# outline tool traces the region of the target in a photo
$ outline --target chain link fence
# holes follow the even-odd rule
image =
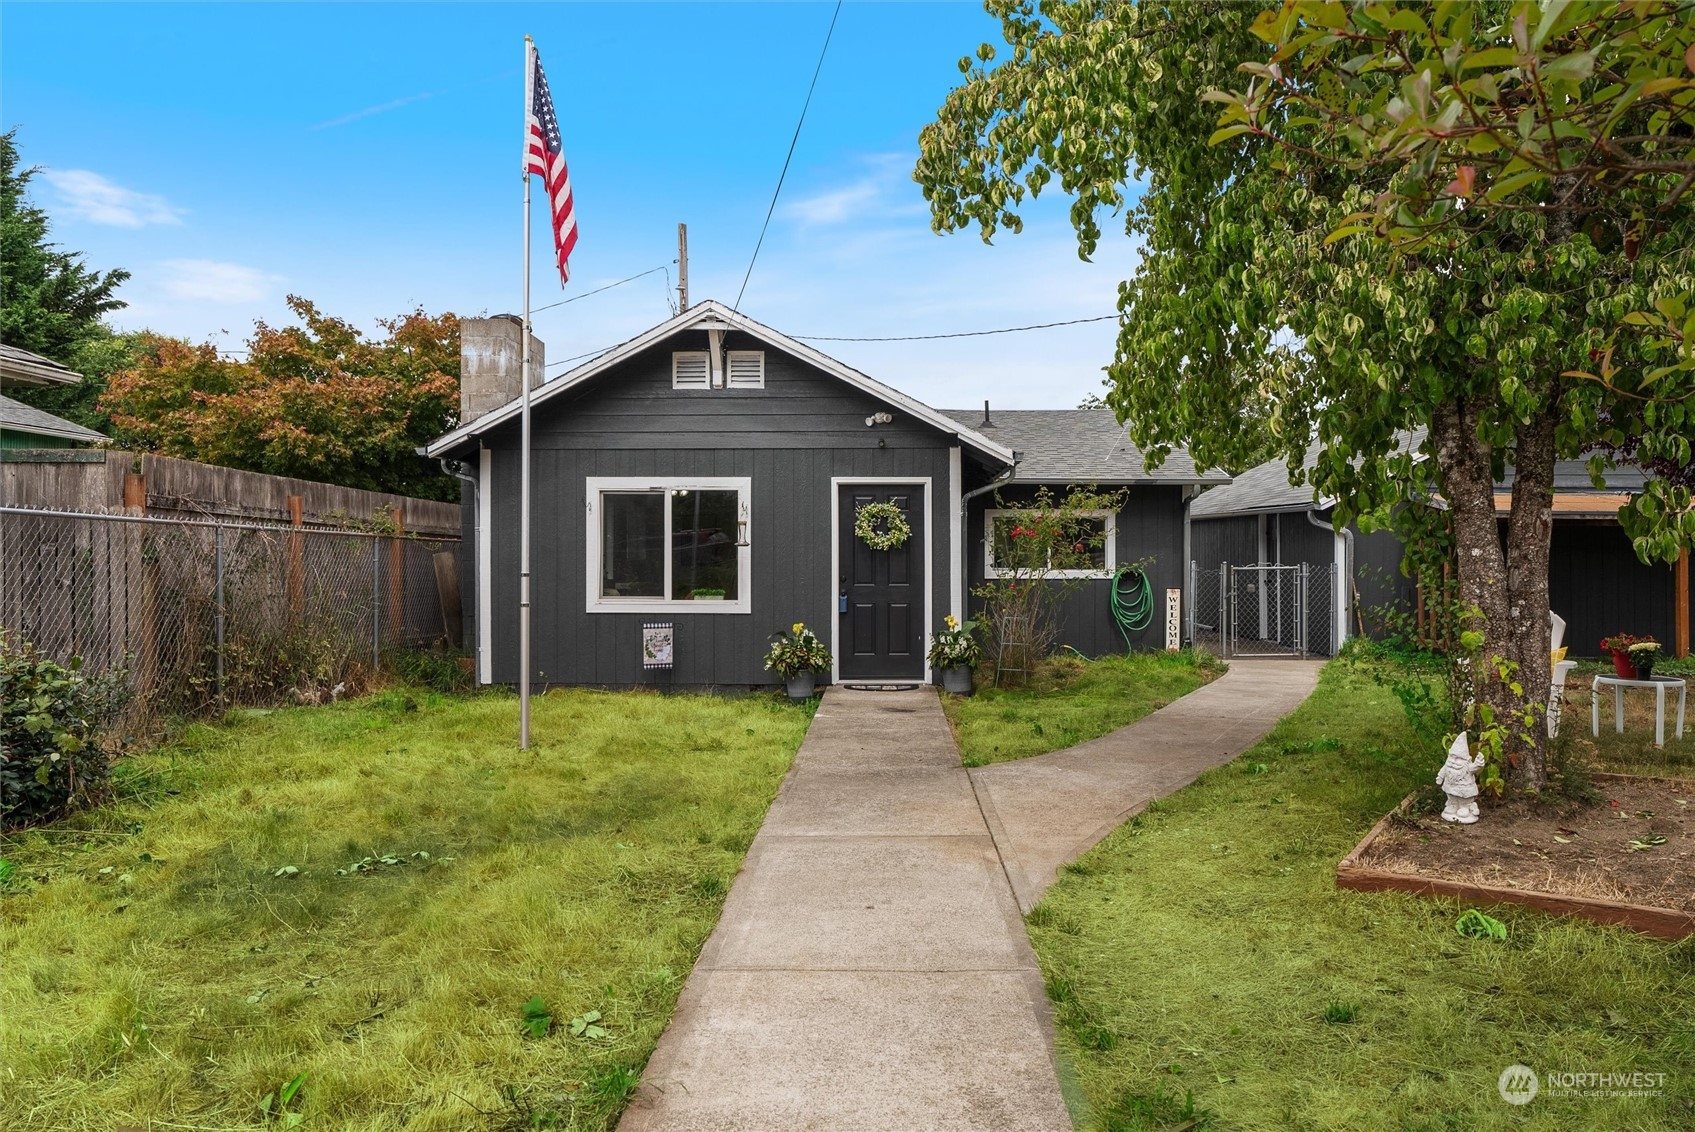
[[[1209,649],[1222,657],[1270,657],[1335,656],[1339,645],[1337,623],[1338,577],[1336,564],[1220,564],[1215,568],[1204,568],[1197,562],[1190,562],[1189,638],[1192,644]]]
[[[14,645],[26,641],[61,664],[79,657],[87,675],[120,674],[133,694],[129,727],[140,729],[163,717],[203,714],[231,706],[317,701],[362,688],[394,649],[458,645],[460,629],[455,554],[459,541],[365,532],[0,508],[0,622]]]

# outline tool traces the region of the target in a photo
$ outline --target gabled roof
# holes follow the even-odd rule
[[[1149,472],[1143,452],[1133,444],[1111,409],[994,410],[987,425],[982,422],[982,410],[942,410],[957,422],[975,427],[1018,454],[1018,465],[1010,483],[1123,484],[1129,483],[1228,484],[1231,477],[1219,471],[1201,471],[1184,449],[1174,449],[1160,467]]]
[[[796,357],[874,397],[899,408],[1001,464],[1012,463],[1012,450],[947,416],[809,346],[772,329],[716,301],[708,299],[532,390],[530,397],[531,408],[587,382],[626,359],[680,331],[687,330],[704,321],[717,320]],[[428,458],[445,455],[472,438],[520,416],[522,399],[515,400],[436,439],[419,452]]]
[[[39,409],[24,404],[0,394],[0,429],[11,432],[50,437],[92,444],[104,444],[110,440],[107,436]]]
[[[0,344],[0,385],[42,386],[80,383],[82,375],[53,360],[11,345]]]

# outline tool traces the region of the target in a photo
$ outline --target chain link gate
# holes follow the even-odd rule
[[[1199,563],[1191,562],[1188,630],[1191,644],[1210,649],[1222,657],[1302,657],[1335,655],[1338,646],[1336,620],[1337,567],[1333,564],[1221,564],[1215,569],[1202,569]]]

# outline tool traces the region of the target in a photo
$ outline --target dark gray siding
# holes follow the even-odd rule
[[[836,620],[837,569],[831,558],[831,477],[930,477],[931,631],[949,611],[949,436],[796,360],[767,349],[765,390],[673,391],[670,386],[670,350],[705,347],[705,332],[688,332],[603,374],[583,391],[556,397],[536,408],[533,426],[533,644],[536,678],[543,683],[610,685],[742,686],[774,683],[762,665],[769,635],[799,620],[808,623],[829,643]],[[586,482],[588,476],[748,476],[752,482],[751,614],[588,613],[586,607]],[[517,679],[518,476],[517,427],[511,423],[484,438],[493,455],[493,680],[507,684]],[[644,673],[640,660],[640,626],[650,621],[675,624],[676,668],[668,673]],[[868,429],[865,418],[878,411],[893,411],[894,422]],[[728,348],[760,348],[732,333]]]
[[[1397,622],[1411,613],[1416,605],[1416,583],[1401,572],[1404,544],[1391,530],[1377,530],[1368,534],[1358,532],[1356,527],[1353,550],[1354,564],[1354,584],[1358,592],[1350,627],[1350,634],[1357,634],[1362,619],[1368,636],[1380,639],[1397,631]]]
[[[1572,657],[1600,656],[1599,640],[1617,632],[1655,636],[1670,654],[1675,638],[1675,569],[1669,565],[1645,565],[1639,560],[1622,528],[1616,522],[1563,520],[1554,523],[1549,576],[1551,608],[1567,620],[1566,644]]]
[[[1259,561],[1258,534],[1259,520],[1257,516],[1249,515],[1212,519],[1191,519],[1191,555],[1200,570],[1216,573],[1221,563],[1250,564]]]
[[[1130,638],[1135,649],[1163,649],[1165,589],[1184,586],[1183,541],[1183,487],[1166,485],[1132,486],[1125,506],[1116,516],[1115,561],[1121,565],[1152,558],[1148,573],[1155,609],[1150,626]],[[1125,642],[1110,612],[1110,580],[1094,579],[1081,582],[1059,609],[1060,642],[1092,657],[1125,650]],[[983,530],[985,512],[998,506],[992,494],[972,500],[965,533],[970,587],[976,589],[985,579]],[[1033,489],[1008,489],[1000,495],[1005,504],[1015,506],[1029,501]],[[981,613],[982,599],[970,597],[968,606],[974,615]],[[1067,485],[1053,485],[1054,492],[1063,494]]]

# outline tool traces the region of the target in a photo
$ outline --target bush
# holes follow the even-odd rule
[[[0,630],[0,828],[14,828],[55,818],[76,806],[104,800],[108,789],[110,760],[101,742],[103,728],[127,699],[122,672],[91,680],[80,673],[81,659],[73,658],[68,668],[42,656],[29,641],[15,646],[10,635]]]

